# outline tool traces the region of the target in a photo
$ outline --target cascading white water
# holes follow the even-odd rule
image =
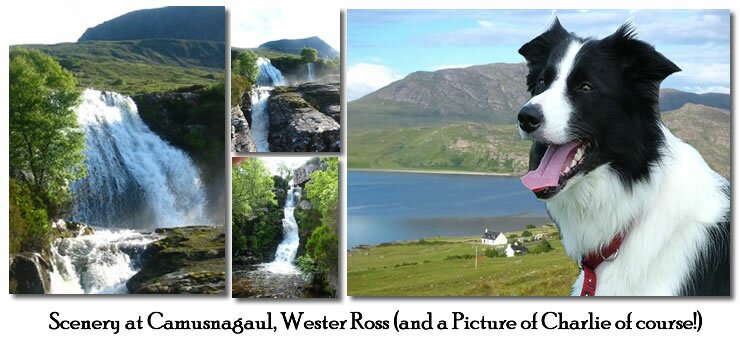
[[[273,262],[267,264],[263,267],[270,272],[286,274],[289,273],[295,273],[297,270],[293,264],[299,244],[298,227],[296,220],[293,213],[295,208],[296,203],[300,198],[300,187],[294,187],[291,180],[291,188],[288,192],[284,209],[283,230],[283,241],[278,245]]]
[[[259,57],[257,61],[258,66],[257,85],[260,86],[280,86],[285,85],[285,80],[281,72],[271,64],[271,62],[268,58]]]
[[[52,246],[54,270],[51,274],[51,293],[127,293],[125,283],[142,267],[141,255],[149,243],[159,239],[158,235],[141,231],[155,228],[209,223],[204,213],[206,197],[197,169],[186,154],[168,144],[149,129],[139,116],[136,105],[131,98],[112,92],[103,92],[89,89],[84,91],[81,104],[76,109],[79,124],[85,132],[87,176],[71,184],[74,201],[72,220],[94,225],[96,229],[95,234],[55,240]]]
[[[269,113],[267,107],[267,103],[273,86],[280,86],[285,85],[285,80],[281,72],[271,64],[270,59],[259,57],[257,61],[258,66],[257,85],[251,92],[250,98],[251,102],[251,113],[252,123],[251,130],[255,145],[258,152],[269,152],[269,144],[268,140],[269,128]]]
[[[141,266],[141,256],[148,244],[158,239],[158,235],[152,233],[145,234],[132,230],[103,230],[97,231],[92,235],[74,237],[55,240],[52,247],[55,268],[51,275],[51,294],[119,294],[128,292],[125,285],[128,279],[136,273]]]
[[[271,87],[263,87],[257,87],[250,92],[252,125],[251,129],[256,148],[258,152],[269,152],[269,144],[268,140],[269,126],[269,116],[267,112],[267,102],[270,95]]]
[[[314,71],[314,63],[312,62],[308,63],[307,64],[307,82],[312,82],[315,80]]]
[[[83,93],[83,100],[76,110],[79,122],[86,134],[86,160],[88,176],[73,183],[71,187],[75,199],[72,219],[100,227],[143,229],[208,223],[204,211],[206,204],[206,195],[197,169],[187,155],[164,141],[149,129],[139,116],[136,105],[131,98],[114,92],[104,92],[88,89]]]

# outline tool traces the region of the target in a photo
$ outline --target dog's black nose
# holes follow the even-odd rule
[[[519,113],[518,116],[519,125],[522,130],[528,133],[535,131],[540,125],[543,119],[543,114],[541,110],[539,105],[528,104],[523,107],[522,108]]]

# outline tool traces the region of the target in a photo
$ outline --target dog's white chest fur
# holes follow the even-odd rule
[[[678,139],[664,127],[665,144],[661,149],[662,161],[651,169],[650,180],[633,184],[631,190],[624,185],[607,163],[577,180],[570,180],[564,190],[546,202],[549,212],[560,228],[564,246],[569,256],[580,262],[582,256],[607,244],[618,232],[625,232],[626,236],[615,261],[602,263],[596,270],[598,280],[596,295],[677,295],[690,274],[696,258],[709,245],[709,230],[725,217],[731,203],[722,190],[727,180],[711,170],[694,148]],[[580,295],[583,277],[581,272],[573,287],[573,295]]]

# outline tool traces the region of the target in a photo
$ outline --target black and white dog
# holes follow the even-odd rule
[[[728,181],[710,168],[696,150],[673,135],[662,123],[658,108],[659,85],[666,77],[680,69],[650,45],[635,38],[634,28],[627,23],[605,39],[584,39],[566,31],[556,19],[550,29],[521,47],[519,53],[525,57],[529,71],[526,82],[532,97],[518,114],[521,137],[533,140],[530,156],[530,172],[521,178],[524,185],[545,202],[549,213],[560,229],[566,253],[583,266],[573,288],[573,295],[730,295],[730,193]]]

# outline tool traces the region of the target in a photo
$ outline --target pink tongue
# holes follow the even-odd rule
[[[574,141],[563,145],[549,145],[537,169],[529,172],[521,178],[522,184],[533,192],[537,192],[549,187],[558,187],[560,174],[567,165],[566,163],[571,161],[572,157],[569,157],[581,143]]]

